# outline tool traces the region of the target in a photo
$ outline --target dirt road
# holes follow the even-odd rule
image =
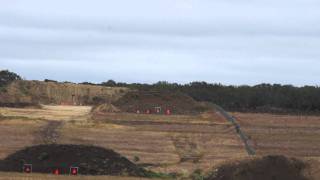
[[[37,144],[53,144],[57,143],[58,139],[60,136],[59,128],[60,128],[63,126],[64,122],[60,121],[48,121],[47,124],[40,128],[38,133],[36,133],[36,137],[37,137],[34,143]]]

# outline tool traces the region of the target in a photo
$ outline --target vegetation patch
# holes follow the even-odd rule
[[[3,70],[1,71],[0,72],[0,87],[4,87],[11,83],[12,82],[17,80],[21,80],[22,78],[18,75],[15,73],[11,72],[7,70]]]

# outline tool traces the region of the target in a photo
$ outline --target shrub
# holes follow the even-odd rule
[[[103,98],[98,96],[96,96],[92,98],[92,104],[96,105],[105,103],[107,101]]]
[[[203,180],[204,179],[204,175],[201,169],[196,169],[190,176],[191,179],[194,180]]]
[[[134,156],[134,162],[136,162],[140,161],[140,158],[138,156]]]
[[[2,70],[4,71],[0,71],[0,87],[3,87],[7,85],[16,80],[21,80],[22,78],[18,75],[15,73],[11,72],[7,70]]]

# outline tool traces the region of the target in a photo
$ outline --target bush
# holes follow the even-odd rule
[[[16,80],[21,80],[22,78],[18,75],[15,73],[11,72],[7,70],[2,70],[4,71],[0,71],[0,87],[3,87],[7,85]]]
[[[200,169],[196,169],[190,176],[191,179],[194,180],[203,180],[204,179],[204,175],[202,170]]]
[[[140,158],[138,156],[134,156],[134,162],[136,162],[140,161]]]
[[[102,86],[114,87],[118,84],[113,80],[109,80],[106,82],[101,83]]]
[[[47,79],[45,79],[44,82],[49,82],[58,83],[58,81]]]
[[[96,96],[92,98],[92,104],[97,105],[105,103],[107,101],[103,98],[98,96]]]

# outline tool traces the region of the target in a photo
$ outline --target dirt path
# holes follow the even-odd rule
[[[64,122],[62,121],[48,121],[48,123],[44,126],[39,129],[41,130],[37,132],[36,137],[37,137],[35,141],[36,144],[53,144],[57,143],[58,138],[59,140],[60,135],[59,130],[64,124]]]
[[[36,128],[30,129],[34,136],[33,140],[30,141],[36,144],[52,144],[57,143],[60,136],[59,131],[63,125],[71,121],[75,122],[79,122],[81,123],[86,122],[90,117],[91,106],[55,106],[43,105],[41,109],[27,108],[0,108],[0,122],[2,116],[8,120],[14,123],[14,119],[18,123],[23,124],[27,124],[24,121],[28,120],[28,123],[32,123],[33,119],[35,124],[41,122],[40,128]],[[30,126],[26,126],[22,128],[27,128]],[[14,131],[11,133],[15,133]],[[21,137],[22,139],[25,137]]]

